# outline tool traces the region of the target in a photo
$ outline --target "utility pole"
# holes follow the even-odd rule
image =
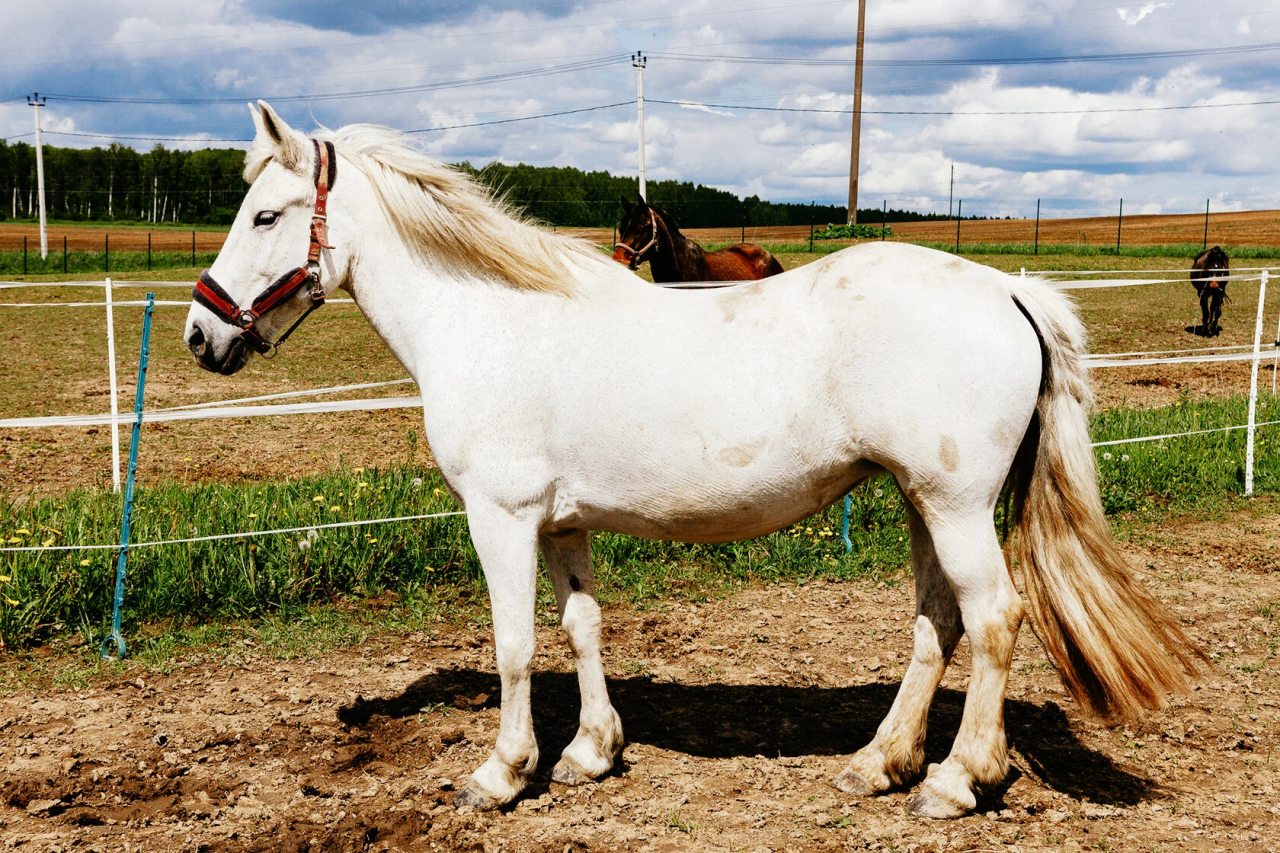
[[[953,208],[954,186],[954,163],[951,163],[950,170],[950,185],[949,192],[948,215],[948,219],[952,218]]]
[[[647,200],[645,154],[643,72],[648,61],[643,53],[638,51],[632,55],[632,64],[637,70],[637,92],[638,144],[638,175],[639,195],[642,200]]]
[[[38,193],[41,259],[46,259],[48,254],[44,172],[43,166],[40,109],[46,104],[46,99],[37,92],[27,97],[27,103],[34,108],[35,120],[35,139]]]
[[[863,76],[863,62],[866,0],[859,0],[855,58],[854,100],[853,106],[848,204],[848,224],[856,224],[857,217],[861,111]]]

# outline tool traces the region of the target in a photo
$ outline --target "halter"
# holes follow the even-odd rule
[[[201,273],[193,291],[194,300],[215,314],[222,321],[241,329],[241,336],[261,355],[270,357],[311,312],[325,303],[325,293],[320,281],[320,257],[322,249],[334,248],[327,242],[327,200],[329,191],[336,179],[336,157],[333,142],[313,140],[316,156],[314,175],[316,194],[309,235],[309,246],[305,265],[291,270],[283,275],[256,297],[248,308],[241,307],[212,276],[207,269]],[[310,307],[275,342],[267,340],[255,325],[262,317],[297,294],[304,287],[309,287]]]
[[[625,242],[615,243],[615,249],[620,248],[625,249],[631,253],[631,259],[628,265],[630,270],[636,271],[643,260],[643,256],[658,243],[657,213],[646,204],[646,208],[650,215],[652,231],[651,239],[638,251]]]

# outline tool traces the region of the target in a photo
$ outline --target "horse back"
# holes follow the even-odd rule
[[[715,252],[706,253],[705,257],[709,273],[708,278],[718,280],[757,280],[782,273],[783,268],[776,258],[765,249],[755,244],[740,243]]]

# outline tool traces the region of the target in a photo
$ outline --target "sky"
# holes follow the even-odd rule
[[[643,53],[647,177],[702,183],[774,201],[845,203],[848,191],[857,2],[823,0],[668,0],[417,2],[410,0],[112,0],[44,0],[39,4],[5,3],[0,12],[0,137],[31,142],[34,114],[25,97],[37,91],[48,98],[42,116],[48,144],[83,147],[117,142],[135,147],[243,147],[252,129],[245,103],[263,97],[300,130],[370,121],[409,131],[417,144],[439,160],[569,166],[635,176],[637,169],[636,52]],[[1044,216],[1114,215],[1121,198],[1127,213],[1280,208],[1280,3],[1275,0],[1175,0],[1116,6],[1092,0],[870,0],[867,4],[859,206],[945,212],[962,198],[965,215],[1032,216],[1040,198]]]

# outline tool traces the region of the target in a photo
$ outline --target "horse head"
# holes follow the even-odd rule
[[[351,259],[329,245],[327,205],[330,187],[336,179],[337,156],[332,143],[309,139],[285,123],[264,101],[250,107],[257,133],[246,158],[245,178],[252,182],[217,259],[197,282],[183,335],[190,350],[204,369],[228,375],[241,369],[254,351],[269,357],[306,315],[323,303],[325,295],[345,283]]]
[[[659,213],[639,197],[633,205],[625,197],[620,200],[625,213],[618,227],[619,242],[614,245],[613,260],[626,265],[634,272],[644,261],[649,260],[658,247],[658,230]]]

